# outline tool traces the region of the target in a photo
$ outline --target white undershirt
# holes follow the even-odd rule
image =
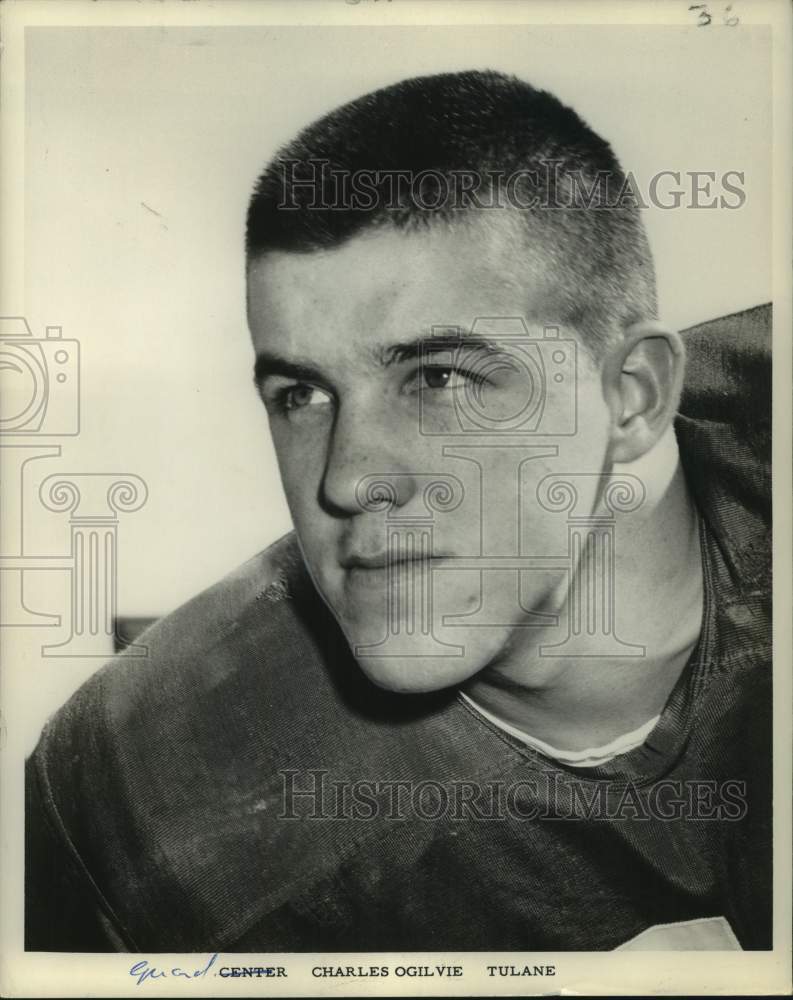
[[[616,738],[603,746],[577,751],[560,750],[543,741],[531,736],[489,712],[464,693],[459,691],[460,696],[477,712],[495,725],[543,754],[561,763],[579,767],[597,767],[642,745],[658,722],[661,715],[656,715],[640,727]]]

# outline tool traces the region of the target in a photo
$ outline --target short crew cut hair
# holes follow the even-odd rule
[[[409,230],[500,209],[520,217],[518,229],[553,267],[555,314],[542,319],[574,327],[595,356],[631,323],[657,317],[654,267],[636,196],[610,145],[555,96],[515,77],[492,71],[470,71],[411,78],[355,99],[310,124],[276,154],[257,181],[247,213],[246,254],[249,264],[269,251],[308,252],[335,248],[364,231],[384,226]]]

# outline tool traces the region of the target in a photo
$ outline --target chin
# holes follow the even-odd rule
[[[482,665],[470,661],[467,657],[413,656],[365,656],[357,655],[356,659],[361,669],[368,679],[381,688],[395,693],[414,694],[431,693],[458,686],[480,670]]]
[[[355,593],[353,601],[347,593],[337,602],[328,602],[363,673],[377,686],[388,691],[403,693],[431,693],[461,685],[497,658],[508,642],[512,631],[511,626],[496,626],[491,628],[437,625],[428,628],[406,613],[390,618],[383,588],[373,588]],[[437,608],[436,621],[451,612],[470,611],[471,599],[466,592],[464,601],[456,592],[446,592],[447,607]]]

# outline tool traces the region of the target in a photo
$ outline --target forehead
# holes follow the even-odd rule
[[[534,249],[506,219],[483,217],[409,231],[383,228],[367,231],[336,248],[304,253],[271,252],[251,262],[248,273],[249,326],[257,346],[319,348],[326,337],[340,347],[363,340],[382,343],[417,335],[436,325],[470,327],[479,316],[520,316],[540,324],[557,320],[550,305],[554,297],[551,269],[542,248]]]

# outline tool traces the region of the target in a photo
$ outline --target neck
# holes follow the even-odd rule
[[[567,633],[565,628],[516,630],[520,638],[466,686],[466,694],[491,712],[532,735],[561,749],[578,750],[603,744],[642,725],[662,710],[700,635],[703,589],[697,512],[680,467],[675,435],[671,429],[643,462],[612,469],[613,473],[625,472],[642,479],[648,494],[639,511],[617,516],[614,529],[615,559],[613,582],[614,636],[621,645],[610,642],[605,651],[599,634],[584,638],[571,655],[551,653]],[[566,626],[593,578],[591,560],[584,555],[571,579],[566,578],[553,603],[561,626]]]

